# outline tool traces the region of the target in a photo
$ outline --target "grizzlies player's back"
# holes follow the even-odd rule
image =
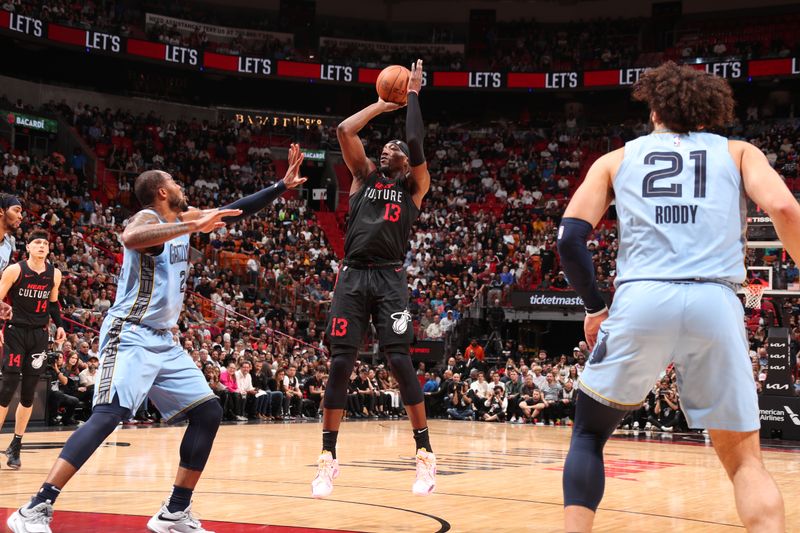
[[[741,176],[730,155],[727,138],[707,133],[676,134],[671,132],[655,132],[627,143],[624,150],[624,159],[613,181],[620,231],[617,284],[635,280],[666,280],[703,279],[741,283],[744,278],[744,252],[745,202]]]

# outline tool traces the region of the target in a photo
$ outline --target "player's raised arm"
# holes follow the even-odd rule
[[[374,118],[382,113],[396,110],[403,106],[379,99],[379,100],[341,122],[337,128],[337,136],[344,160],[353,177],[350,193],[353,194],[360,189],[368,175],[374,171],[376,166],[367,156],[362,142],[358,133]]]
[[[221,218],[240,215],[241,211],[237,209],[214,209],[216,210],[205,211],[203,215],[195,220],[170,223],[161,223],[156,215],[148,211],[142,211],[133,216],[121,236],[122,245],[129,249],[143,250],[161,245],[168,241],[180,236],[196,232],[210,232],[225,225]]]
[[[746,193],[756,204],[767,212],[772,220],[778,237],[795,262],[800,261],[800,234],[797,230],[800,225],[800,205],[776,171],[772,168],[763,152],[752,144],[742,141],[728,141],[733,156],[740,155],[740,168]]]
[[[411,167],[411,181],[413,185],[413,201],[419,209],[423,199],[429,190],[430,186],[430,175],[428,170],[423,147],[425,133],[419,100],[419,91],[421,90],[423,74],[421,58],[411,65],[411,73],[407,89],[408,95],[406,126],[406,139],[409,149],[409,163]]]

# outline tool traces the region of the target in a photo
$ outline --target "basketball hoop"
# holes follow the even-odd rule
[[[749,309],[760,309],[763,295],[768,286],[760,280],[754,280],[742,287],[745,293],[745,307]]]

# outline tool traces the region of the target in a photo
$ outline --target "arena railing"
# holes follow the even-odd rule
[[[229,308],[192,291],[187,291],[187,294],[201,303],[201,312],[205,318],[206,314],[202,311],[204,307],[212,309],[217,317],[225,323],[233,317],[239,320],[242,320],[252,325],[253,329],[259,327],[258,322],[252,318]],[[329,353],[325,349],[316,347],[302,340],[281,331],[273,328],[272,333],[288,339],[294,343],[304,346],[315,351],[325,354]]]

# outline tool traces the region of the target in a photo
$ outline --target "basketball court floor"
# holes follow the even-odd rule
[[[310,485],[320,447],[320,423],[244,423],[221,426],[209,465],[195,493],[194,508],[206,528],[220,533],[371,532],[556,532],[562,529],[561,472],[572,428],[434,420],[429,423],[439,466],[437,492],[428,498],[413,497],[410,488],[414,478],[413,441],[407,421],[344,422],[339,437],[338,454],[342,469],[332,496],[324,501],[310,498]],[[606,447],[606,495],[597,518],[595,531],[616,532],[626,531],[723,532],[744,531],[736,515],[730,484],[703,434],[679,435],[620,431]],[[118,429],[59,497],[52,530],[62,533],[146,531],[146,521],[171,491],[183,427],[138,427]],[[3,458],[0,474],[0,517],[2,521],[38,488],[70,432],[66,431],[29,432],[22,453],[23,468],[17,472],[7,469]],[[765,461],[785,496],[789,531],[800,531],[800,446],[787,441],[764,442]],[[9,434],[2,434],[0,444],[5,447]]]

